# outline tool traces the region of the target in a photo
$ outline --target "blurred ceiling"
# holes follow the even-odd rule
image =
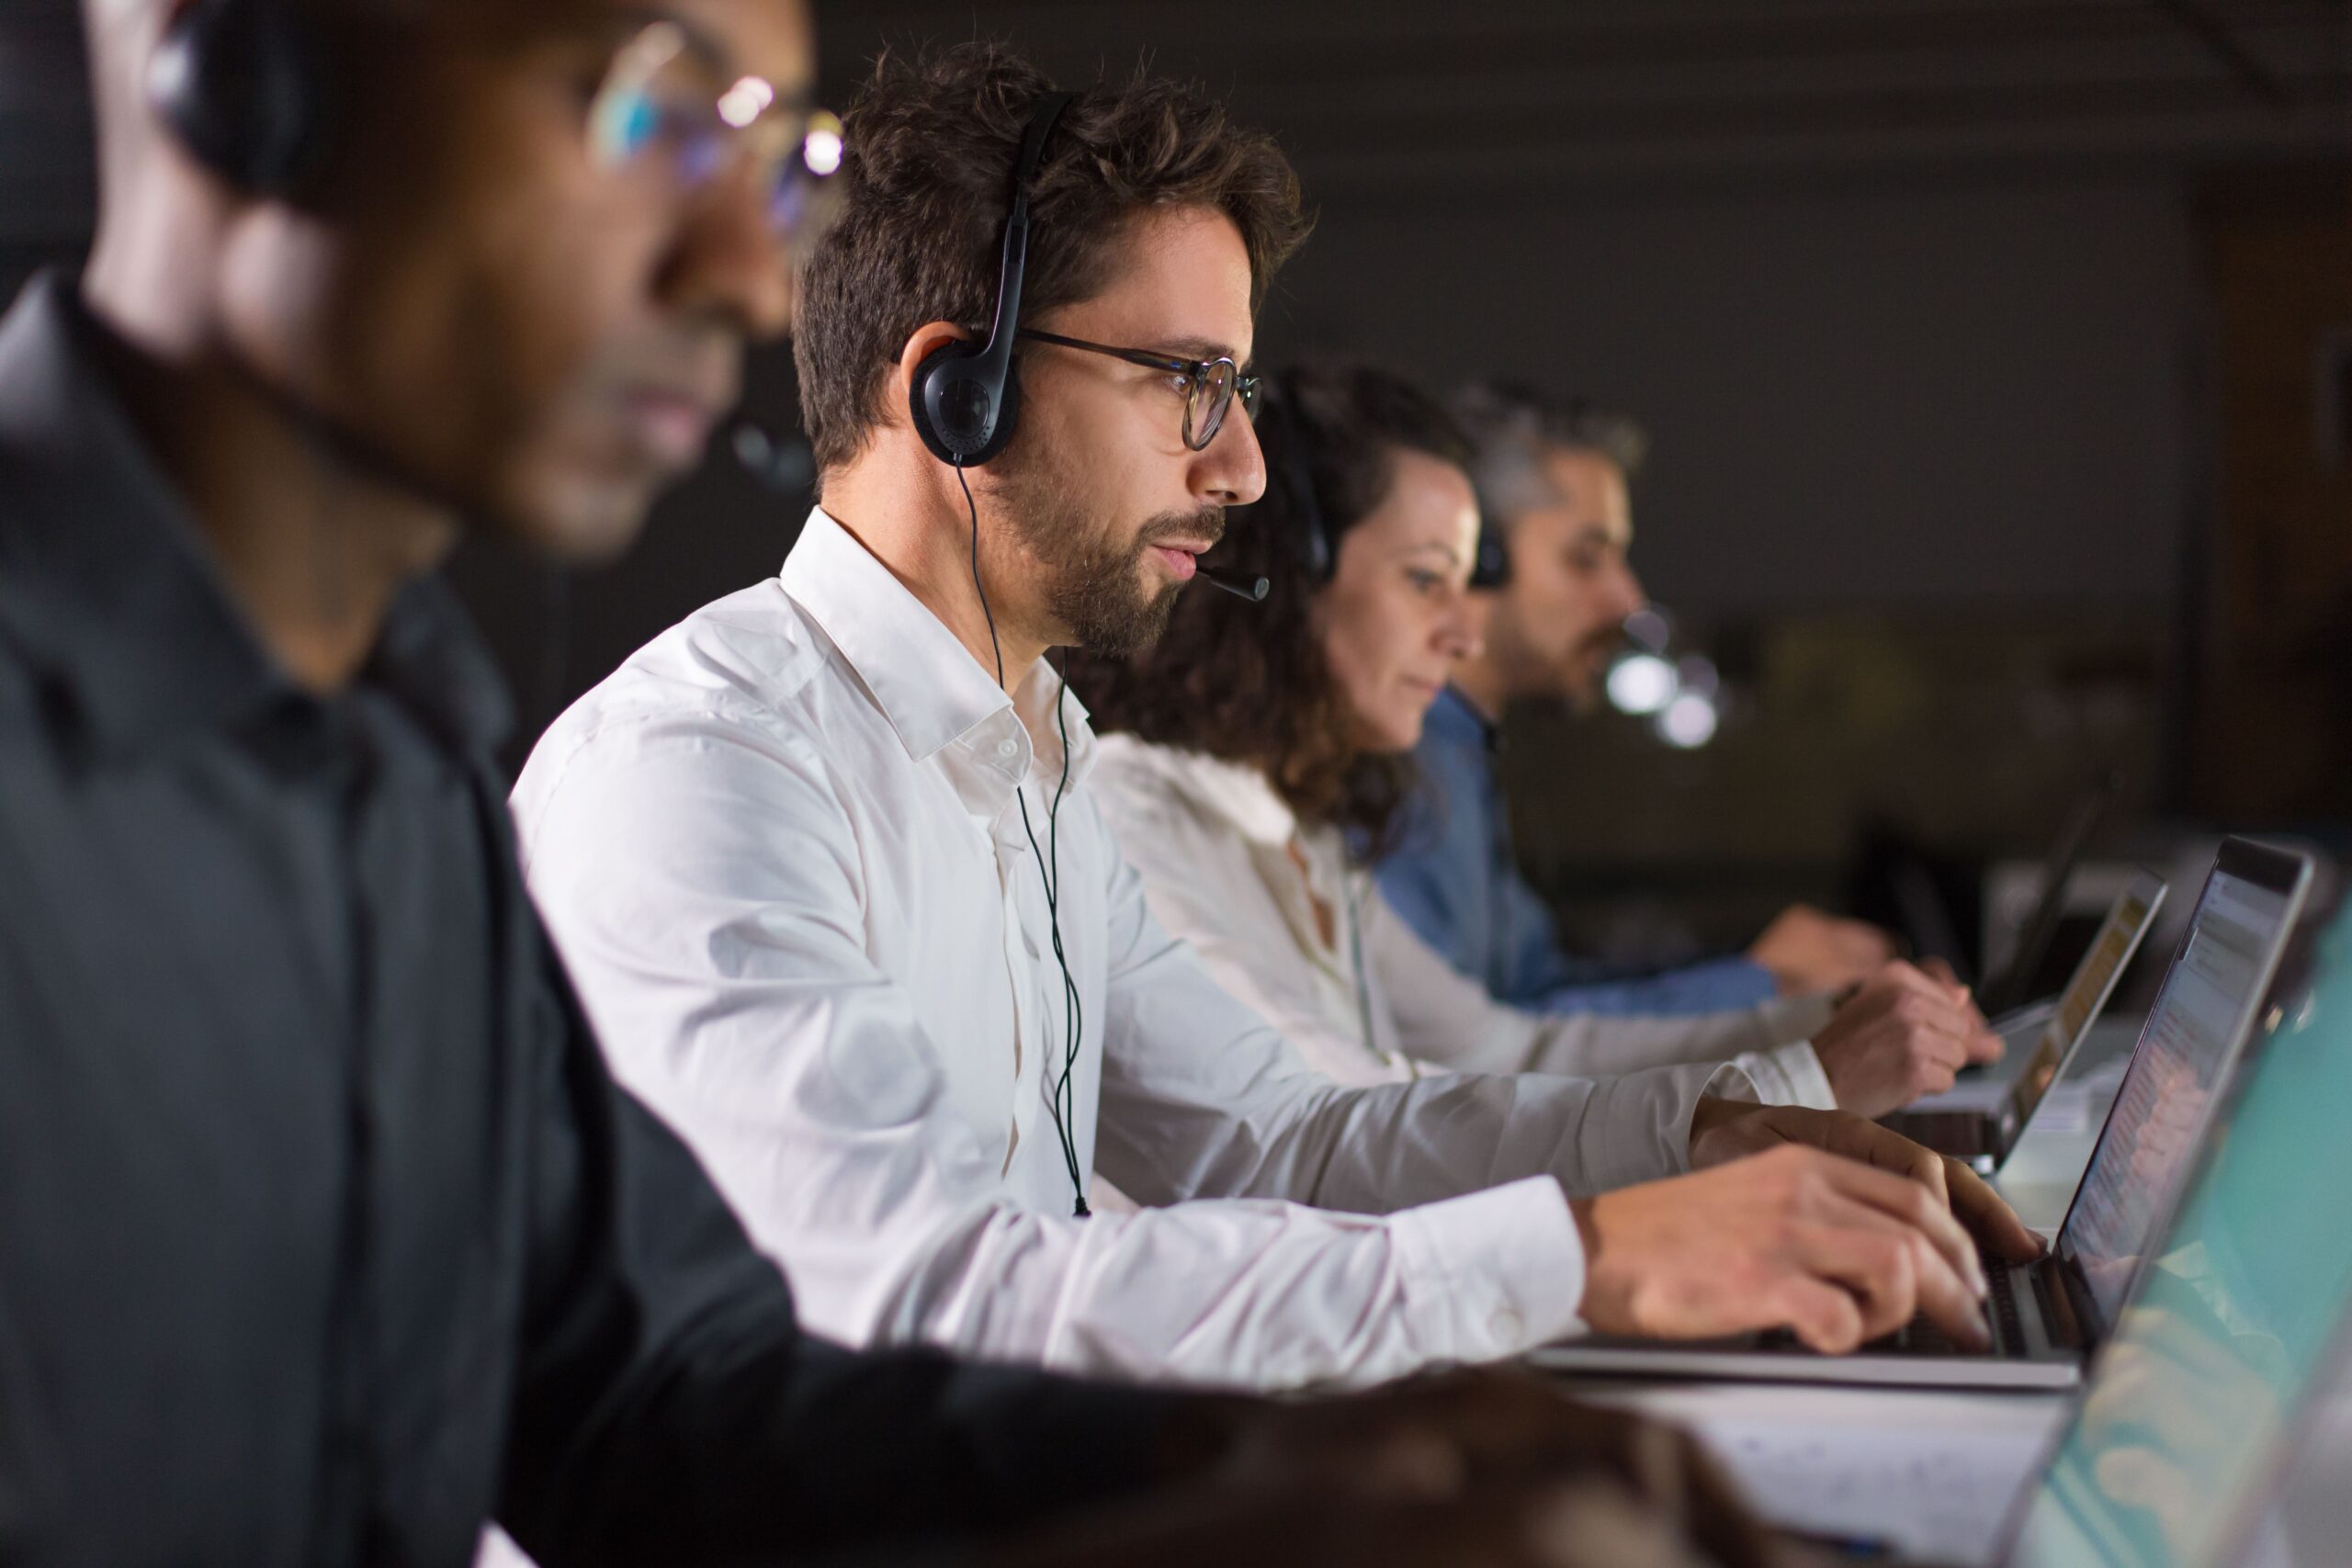
[[[1863,176],[1909,178],[1994,167],[2274,160],[2352,152],[2352,0],[819,0],[828,92],[841,98],[878,46],[987,35],[1011,39],[1067,81],[1128,69],[1140,58],[1230,94],[1247,118],[1279,129],[1317,198],[1326,204],[1408,187],[1520,197],[1552,186]],[[0,265],[78,244],[90,220],[91,164],[75,0],[6,0],[0,19]]]
[[[984,6],[933,0],[820,1],[827,90],[842,95],[878,43],[1005,37],[1068,81],[1129,68],[1139,57],[1229,93],[1246,117],[1279,129],[1313,191],[1325,200],[1411,185],[1518,195],[1560,182],[1670,183],[1794,175],[1804,177],[2049,162],[2263,160],[2352,152],[2352,5],[2344,0],[1473,0],[1433,6],[1423,0],[1003,0]]]

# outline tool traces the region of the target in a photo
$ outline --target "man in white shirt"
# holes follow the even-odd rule
[[[1263,489],[1243,376],[1265,281],[1303,233],[1295,183],[1273,145],[1182,88],[1148,81],[1080,94],[1046,138],[1032,193],[1017,433],[1003,456],[973,469],[941,462],[913,426],[909,396],[927,355],[989,332],[1011,171],[1046,82],[1001,50],[974,45],[929,58],[885,58],[851,116],[842,218],[808,266],[798,340],[803,398],[824,492],[779,577],[716,603],[650,645],[556,723],[526,768],[514,797],[532,884],[621,1077],[689,1138],[760,1242],[786,1262],[811,1323],[853,1342],[922,1339],[1070,1370],[1267,1387],[1386,1377],[1437,1361],[1500,1358],[1582,1327],[1690,1336],[1785,1324],[1824,1348],[1845,1348],[1926,1310],[1961,1337],[1981,1337],[1981,1270],[1946,1198],[2020,1257],[2037,1245],[1982,1185],[1866,1122],[1755,1101],[1737,1065],[1694,1063],[1601,1080],[1461,1077],[1353,1089],[1322,1079],[1156,926],[1084,787],[1092,739],[1043,654],[1069,642],[1114,651],[1150,637],[1232,507]],[[1081,1218],[1095,1170],[1148,1209]],[[1834,1144],[1891,1168],[1795,1145]]]

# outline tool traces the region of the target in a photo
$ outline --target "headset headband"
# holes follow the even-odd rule
[[[1029,221],[1029,189],[1042,163],[1046,140],[1074,95],[1051,92],[1040,97],[1025,130],[1016,163],[1001,262],[1000,289],[989,336],[974,360],[981,374],[1001,383],[1009,373],[1010,358],[1017,336],[1024,285]]]
[[[1018,389],[1011,367],[1023,295],[1029,227],[1029,189],[1041,165],[1046,139],[1074,95],[1051,91],[1040,96],[1033,107],[1015,160],[1001,250],[999,291],[989,336],[978,344],[967,341],[945,344],[928,355],[910,384],[910,408],[915,431],[936,457],[957,467],[979,467],[1001,452],[1012,434],[1018,413]]]

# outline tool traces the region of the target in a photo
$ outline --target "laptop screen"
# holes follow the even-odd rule
[[[2352,1104],[2352,915],[2344,916],[2321,938],[2316,987],[2256,1055],[2219,1145],[2162,1242],[2130,1308],[2120,1318],[2051,1467],[2025,1502],[2013,1562],[2054,1565],[2133,1563],[2156,1568],[2206,1568],[2236,1544],[2291,1440],[2308,1397],[2320,1388],[2352,1299],[2352,1142],[2344,1135],[2345,1107]]]
[[[2286,891],[2235,874],[2223,863],[2208,878],[2182,950],[2165,976],[2059,1238],[2059,1251],[2080,1270],[2102,1324],[2114,1321],[2143,1248],[2193,1147],[2277,949],[2283,940],[2289,900]]]
[[[2136,949],[2166,890],[2162,879],[2141,875],[2118,897],[2038,1037],[2034,1051],[2019,1073],[2010,1095],[2011,1125],[2019,1124],[2030,1117],[2057,1076],[2067,1053],[2080,1038]]]

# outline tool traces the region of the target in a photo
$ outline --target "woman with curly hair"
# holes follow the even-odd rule
[[[1397,833],[1421,723],[1459,660],[1476,649],[1479,618],[1468,589],[1479,525],[1463,439],[1439,406],[1408,381],[1366,366],[1305,368],[1270,378],[1256,428],[1269,475],[1264,500],[1231,513],[1226,537],[1203,562],[1268,581],[1262,603],[1188,592],[1156,645],[1124,660],[1073,656],[1069,678],[1102,738],[1092,785],[1161,922],[1196,946],[1225,987],[1260,1010],[1323,1073],[1355,1085],[1452,1070],[1605,1076],[1675,1061],[1724,1060],[1717,1092],[1828,1108],[1835,1099],[1806,1036],[1829,1017],[1826,1004],[1805,1000],[1693,1020],[1550,1018],[1504,1008],[1447,965],[1384,906],[1363,866]]]

